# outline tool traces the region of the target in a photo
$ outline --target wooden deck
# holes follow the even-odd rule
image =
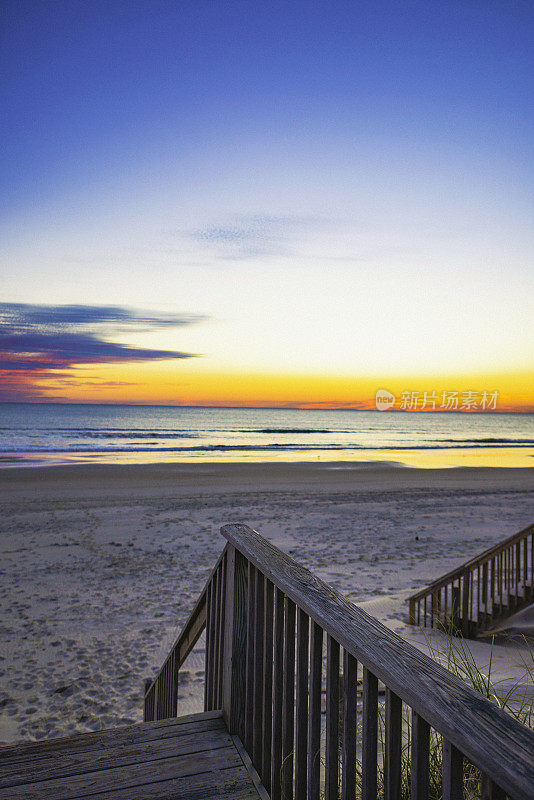
[[[216,711],[64,738],[0,748],[0,798],[7,800],[73,800],[77,798],[90,798],[94,800],[202,800],[221,798],[229,800],[264,800],[268,797],[238,739],[228,733],[220,712]]]

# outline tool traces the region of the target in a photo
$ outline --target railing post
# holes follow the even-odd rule
[[[409,600],[409,624],[415,626],[416,624],[415,607],[415,601],[412,597]]]
[[[226,570],[226,589],[223,673],[222,708],[223,716],[230,734],[237,734],[243,741],[244,737],[246,648],[247,626],[247,594],[248,590],[247,559],[232,545],[228,545]]]

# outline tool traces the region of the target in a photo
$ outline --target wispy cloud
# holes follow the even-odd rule
[[[64,305],[60,306],[2,303],[0,307],[0,399],[35,399],[41,397],[46,386],[43,382],[69,377],[69,371],[78,366],[194,358],[195,354],[183,351],[136,347],[113,339],[164,328],[175,328],[205,320],[201,315],[152,313],[114,306]]]
[[[298,232],[313,221],[311,218],[302,216],[272,216],[255,215],[240,217],[235,221],[224,224],[209,226],[191,233],[192,238],[213,251],[216,258],[224,260],[247,260],[259,259],[269,256],[286,256],[291,254],[291,244]]]

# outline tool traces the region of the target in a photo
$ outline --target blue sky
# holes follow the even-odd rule
[[[33,304],[108,305],[203,316],[207,324],[142,332],[127,340],[132,346],[201,353],[197,369],[257,369],[354,375],[520,369],[531,366],[532,319],[534,6],[529,2],[185,2],[60,2],[3,3],[0,44],[2,123],[1,212],[3,301]]]
[[[37,197],[47,198],[81,181],[109,179],[109,174],[137,173],[136,159],[147,158],[154,166],[172,152],[178,163],[263,144],[264,160],[259,174],[280,151],[335,157],[337,151],[370,146],[375,154],[390,153],[394,161],[421,150],[444,147],[444,156],[472,163],[474,172],[495,160],[519,177],[525,166],[532,170],[531,147],[534,8],[527,2],[31,2],[4,3],[2,49],[5,166],[2,193],[20,208]]]

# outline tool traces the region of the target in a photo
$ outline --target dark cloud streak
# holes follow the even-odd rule
[[[14,303],[0,303],[0,330],[24,333],[30,330],[43,330],[48,331],[80,328],[85,331],[96,325],[101,330],[134,331],[139,332],[171,327],[177,327],[191,324],[205,320],[205,316],[190,314],[156,314],[115,306],[64,305],[57,306]]]
[[[94,306],[72,305],[57,306],[13,303],[0,303],[0,399],[40,399],[44,387],[39,381],[68,377],[69,372],[78,366],[189,359],[194,358],[195,354],[182,351],[138,347],[109,339],[132,334],[179,327],[203,321],[206,317],[189,314],[159,314],[134,310],[116,306]]]

